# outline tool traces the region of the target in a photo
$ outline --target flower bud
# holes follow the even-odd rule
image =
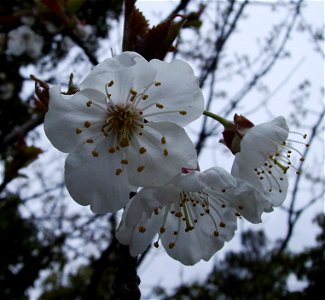
[[[252,122],[245,117],[244,116],[235,114],[234,118],[234,122],[223,131],[223,138],[220,142],[224,144],[230,149],[233,154],[240,152],[240,145],[241,141],[244,136],[251,128],[255,126]]]

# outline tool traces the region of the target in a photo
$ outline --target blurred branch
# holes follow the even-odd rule
[[[11,133],[4,137],[3,141],[0,141],[0,147],[1,151],[7,147],[15,142],[18,138],[26,136],[26,134],[30,131],[34,129],[39,125],[43,123],[45,114],[42,114],[35,116],[24,124],[20,126],[15,127],[13,131]]]
[[[215,56],[207,61],[206,65],[203,67],[203,71],[199,78],[199,84],[202,88],[208,76],[213,72],[217,70],[221,53],[223,50],[224,46],[231,35],[234,31],[238,21],[240,17],[243,13],[245,7],[249,1],[247,0],[242,3],[230,25],[227,31],[226,30],[227,24],[228,26],[230,16],[234,8],[235,1],[231,0],[229,6],[226,11],[224,22],[221,29],[221,32],[217,39],[215,43]],[[206,121],[204,121],[201,129],[196,147],[197,154],[199,155],[202,149],[203,149],[204,143],[209,134],[206,133]]]
[[[112,271],[113,278],[113,287],[114,295],[112,299],[123,300],[133,299],[135,300],[140,299],[141,295],[140,288],[139,290],[140,279],[137,274],[137,258],[130,256],[129,247],[119,243],[115,236],[115,214],[112,214],[110,219],[112,240],[105,250],[101,254],[101,255],[93,264],[93,270],[90,282],[86,288],[82,299],[87,300],[96,298],[96,296],[100,282],[105,272],[109,267]]]
[[[286,30],[286,32],[276,52],[272,56],[268,63],[262,65],[261,70],[255,73],[248,83],[246,83],[245,86],[240,89],[233,98],[228,101],[230,102],[229,106],[222,114],[223,117],[227,117],[238,105],[245,97],[256,85],[265,75],[269,73],[272,68],[278,60],[287,43],[289,40],[292,31],[299,15],[301,6],[304,0],[300,0],[296,5],[294,14]],[[220,126],[217,124],[208,131],[204,128],[201,128],[200,137],[196,147],[198,154],[200,153],[204,146],[205,140],[214,133],[214,131]],[[209,74],[217,65],[213,66],[211,65],[210,69],[204,75],[201,79],[203,83]]]
[[[298,192],[300,185],[302,176],[301,175],[296,177],[292,194],[291,199],[288,215],[288,227],[286,235],[283,240],[279,248],[278,253],[280,253],[284,251],[288,245],[289,242],[292,236],[293,231],[294,227],[298,220],[298,219],[303,211],[303,210],[296,212],[295,213],[294,209],[297,199]],[[316,138],[318,131],[319,128],[322,124],[324,118],[325,112],[325,108],[324,108],[315,124],[312,128],[310,137],[308,141],[308,144],[312,144],[313,140]],[[310,150],[310,147],[307,147],[303,153],[303,157],[306,158]],[[301,162],[298,172],[299,171],[301,171],[304,161]]]
[[[185,10],[188,5],[189,4],[191,0],[180,0],[180,2],[176,8],[175,6],[175,9],[171,12],[167,18],[167,19],[171,19],[175,17],[180,11]]]
[[[311,26],[307,22],[303,15],[301,13],[300,18],[304,26],[306,27],[307,31],[312,39],[314,43],[316,51],[321,55],[324,60],[325,56],[324,49],[320,44],[319,41],[313,32]],[[322,41],[323,43],[325,42],[323,41]]]
[[[74,43],[80,47],[88,58],[90,62],[94,65],[97,65],[98,63],[98,61],[94,54],[92,53],[84,43],[71,29],[67,29],[66,32],[68,36],[72,39]]]

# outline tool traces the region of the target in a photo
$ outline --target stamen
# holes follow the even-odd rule
[[[95,149],[94,151],[93,149],[92,154],[94,157],[98,157],[99,155],[99,154]]]
[[[123,159],[119,162],[121,162],[121,164],[123,164],[127,165],[128,164],[128,160],[127,159]]]
[[[143,226],[140,226],[138,230],[139,230],[140,233],[144,233],[146,230],[147,229]]]
[[[116,152],[116,148],[114,147],[112,147],[108,149],[108,152],[111,153],[115,153]]]
[[[132,96],[136,96],[137,95],[137,91],[135,91],[135,90],[131,88],[130,91],[130,93]]]
[[[122,169],[119,168],[115,170],[115,173],[117,176],[121,174],[122,173]]]
[[[145,147],[141,147],[139,150],[139,153],[142,154],[143,154],[147,151]]]
[[[90,128],[91,127],[91,123],[89,121],[85,121],[84,124],[85,129],[86,128]]]
[[[139,167],[138,165],[137,172],[142,172],[145,168],[145,166],[144,165],[140,165]]]

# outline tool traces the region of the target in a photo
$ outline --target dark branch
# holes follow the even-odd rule
[[[302,212],[302,210],[299,212],[295,212],[294,210],[297,199],[298,191],[299,189],[302,176],[297,176],[295,181],[291,199],[288,215],[288,227],[286,235],[281,244],[279,248],[278,253],[279,253],[283,252],[286,248],[292,236],[293,231],[294,227],[298,220]],[[312,144],[313,140],[316,138],[319,127],[322,125],[325,113],[325,109],[323,109],[317,121],[313,127],[311,131],[311,133],[310,137],[308,141],[308,144]],[[303,155],[305,159],[310,150],[310,146],[306,148],[303,154]],[[299,171],[301,170],[304,163],[304,161],[300,163]]]

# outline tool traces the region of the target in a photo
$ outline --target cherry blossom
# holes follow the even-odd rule
[[[251,125],[245,131],[240,140],[240,151],[235,154],[235,158],[231,172],[234,176],[247,181],[256,187],[260,191],[264,193],[269,199],[270,203],[275,206],[281,205],[286,197],[288,186],[287,172],[289,168],[295,168],[292,163],[291,157],[294,152],[298,153],[301,161],[304,159],[301,153],[295,148],[291,144],[299,141],[288,139],[289,133],[289,128],[284,117],[280,116],[269,122],[262,123],[255,126]],[[297,133],[291,134],[298,134],[304,138],[307,137]]]
[[[112,212],[122,208],[128,201],[130,192],[140,186],[156,186],[164,184],[181,171],[183,167],[195,168],[198,164],[194,146],[183,127],[199,117],[203,111],[203,97],[192,69],[188,64],[180,60],[175,60],[169,63],[154,59],[149,62],[135,52],[124,52],[97,65],[86,77],[80,85],[79,91],[72,95],[62,95],[59,85],[50,89],[49,110],[45,118],[45,133],[54,146],[61,151],[69,153],[65,167],[65,175],[67,188],[74,200],[83,205],[91,204],[91,209],[97,213]]]
[[[26,54],[33,58],[39,57],[41,53],[43,45],[43,37],[35,33],[28,25],[23,25],[9,32],[8,37],[8,43],[7,47],[9,52],[15,56],[19,56],[23,54]]]
[[[186,265],[193,265],[202,259],[208,261],[214,253],[222,248],[225,242],[232,238],[237,227],[237,218],[243,217],[254,223],[261,223],[261,216],[264,211],[270,208],[268,201],[250,184],[242,180],[233,177],[223,169],[215,167],[203,172],[196,171],[186,174],[177,175],[170,183],[163,186],[143,188],[137,195],[130,200],[123,214],[121,223],[117,232],[117,239],[123,244],[129,245],[131,255],[135,256],[145,251],[155,236],[158,235],[158,239],[153,243],[156,248],[161,243],[171,257]]]

